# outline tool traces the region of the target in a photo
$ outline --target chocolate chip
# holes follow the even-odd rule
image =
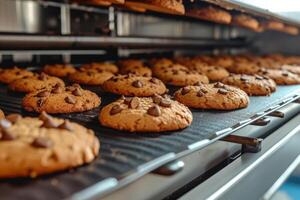
[[[158,84],[159,82],[160,81],[156,78],[151,78],[150,81],[151,83]]]
[[[54,145],[52,140],[48,139],[50,138],[42,137],[37,137],[39,138],[35,138],[31,144],[33,146],[39,148],[50,148]]]
[[[82,96],[82,92],[81,89],[77,88],[74,90],[73,90],[72,94],[76,96]]]
[[[132,82],[132,86],[134,87],[139,88],[143,87],[143,83],[139,80],[135,80],[137,81]]]
[[[8,141],[14,140],[18,137],[10,131],[6,129],[2,129],[1,132],[0,136],[1,134],[1,140]]]
[[[19,75],[21,75],[21,73],[22,72],[18,71],[14,74]]]
[[[45,73],[41,73],[38,77],[39,80],[45,81],[47,79],[47,75]]]
[[[43,112],[39,115],[39,119],[43,121],[45,121],[51,118],[53,118],[44,111],[41,111]]]
[[[66,130],[73,131],[73,128],[70,122],[68,121],[70,120],[65,120],[62,124],[57,127],[60,129],[65,129]]]
[[[178,70],[174,69],[172,69],[172,73],[175,75],[177,75],[179,73]]]
[[[44,104],[45,100],[44,102],[44,99],[38,99],[37,102],[37,106],[40,107]]]
[[[155,104],[160,104],[160,103],[162,99],[162,97],[156,94],[153,96],[152,95],[152,99]]]
[[[64,97],[66,98],[64,99],[66,103],[73,104],[77,103],[76,102],[76,99],[70,96],[66,96],[68,97]]]
[[[240,80],[244,82],[248,81],[248,78],[244,76],[242,76],[241,75]]]
[[[208,93],[208,90],[204,88],[200,88],[200,91],[204,93],[204,94]]]
[[[5,119],[1,119],[0,122],[0,128],[4,129],[8,128],[12,126],[12,124],[9,120]]]
[[[197,93],[197,97],[201,97],[205,95],[204,94],[200,89]]]
[[[115,105],[111,108],[110,113],[110,115],[114,115],[119,113],[123,110],[122,109],[120,105]]]
[[[76,87],[72,86],[68,86],[67,88],[66,86],[66,91],[72,91],[76,89]]]
[[[46,97],[50,95],[51,94],[47,91],[42,91],[38,93],[35,95],[38,97]]]
[[[132,99],[132,97],[125,97],[124,102],[125,104],[129,105]]]
[[[77,88],[81,88],[81,86],[79,84],[75,83],[73,84],[72,85],[72,86]]]
[[[195,86],[199,86],[204,85],[200,82],[196,82],[194,85]]]
[[[140,102],[138,97],[133,97],[131,101],[130,100],[129,108],[133,109],[137,109],[139,106]]]
[[[214,84],[214,87],[217,88],[224,88],[225,86],[223,83],[219,82],[218,82]]]
[[[259,80],[263,80],[264,78],[261,76],[257,75],[256,74],[255,79]]]
[[[19,114],[9,114],[11,115],[8,115],[7,114],[6,119],[13,123],[15,123],[23,117]]]
[[[62,87],[58,86],[55,86],[51,91],[51,93],[58,94],[62,93],[62,89],[63,91]]]
[[[43,120],[43,123],[41,127],[48,128],[56,128],[60,125],[51,118],[47,118],[46,120]]]
[[[187,87],[185,87],[181,89],[181,94],[184,95],[185,95],[190,92],[191,89]]]
[[[172,103],[171,100],[167,99],[162,99],[159,105],[163,107],[171,107]]]
[[[221,94],[225,95],[226,94],[229,92],[227,89],[221,88],[219,90],[218,88],[218,93]]]
[[[282,75],[287,77],[288,75],[289,77],[289,73],[287,72],[282,72]]]
[[[161,111],[158,105],[153,105],[155,106],[150,107],[147,111],[148,114],[152,116],[157,117],[161,115]]]

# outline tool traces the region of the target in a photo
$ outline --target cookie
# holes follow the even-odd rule
[[[226,69],[232,66],[234,63],[233,59],[229,56],[225,55],[219,55],[221,56],[217,56],[210,60],[209,64],[215,66],[226,68]]]
[[[160,65],[156,64],[152,69],[154,76],[155,76],[161,80],[166,84],[177,86],[181,86],[192,85],[199,83],[207,83],[209,82],[208,77],[204,75],[197,72],[193,70],[191,70],[184,66],[179,64],[173,64],[170,66]]]
[[[219,82],[214,84],[202,84],[198,86],[187,86],[182,88],[175,92],[175,96],[176,100],[180,102],[189,107],[201,109],[229,110],[233,110],[242,108],[247,107],[249,103],[249,99],[247,95],[244,91],[234,87],[223,84]]]
[[[131,67],[138,66],[144,66],[144,62],[142,60],[136,59],[124,59],[126,60],[121,60],[117,62],[118,66],[121,67],[126,67],[130,66],[128,67],[133,66]]]
[[[55,64],[53,65],[46,65],[43,69],[44,72],[49,75],[58,77],[62,78],[67,76],[75,72],[76,72],[76,70],[72,65],[68,64]]]
[[[285,70],[275,69],[260,69],[258,72],[259,76],[260,75],[266,76],[272,79],[277,83],[275,84],[282,85],[291,85],[300,84],[300,79],[299,75],[293,73]]]
[[[166,87],[163,82],[158,79],[155,78],[139,76],[131,74],[127,74],[129,75],[117,75],[106,81],[103,83],[102,87],[104,90],[112,93],[119,94],[127,96],[141,96],[139,97],[151,96],[155,94],[163,94],[167,91]]]
[[[256,65],[256,64],[248,62],[249,61],[245,61],[237,63],[229,68],[227,68],[228,71],[232,73],[239,74],[244,74],[253,75],[258,74],[258,72],[261,68]]]
[[[105,71],[110,72],[114,74],[118,73],[119,69],[118,68],[115,64],[106,62],[102,62],[104,63],[93,63],[81,65],[80,69],[83,71],[86,70],[90,71],[88,70],[94,69],[100,71]]]
[[[0,69],[0,82],[3,83],[8,84],[18,79],[22,79],[21,78],[33,76],[33,73],[25,69],[23,69],[16,67],[12,67],[14,68],[6,69]]]
[[[259,30],[259,26],[260,26],[258,21],[254,18],[248,15],[244,14],[237,14],[239,15],[234,15],[232,21],[233,24],[247,28],[255,31]]]
[[[183,15],[185,12],[185,10],[182,0],[142,0],[144,1],[136,0],[126,0],[126,5],[132,7],[137,8],[159,12],[171,14]]]
[[[80,84],[89,85],[101,85],[107,80],[111,78],[114,74],[110,72],[106,71],[102,71],[90,69],[91,70],[79,71],[78,71],[70,75],[69,75],[68,79],[72,82]]]
[[[15,81],[10,84],[9,87],[11,90],[19,92],[23,92],[27,93],[42,89],[46,88],[50,88],[55,85],[58,84],[62,86],[64,86],[64,82],[60,79],[56,77],[50,76],[43,73],[39,74],[36,74],[33,76],[23,78]]]
[[[1,119],[0,156],[0,178],[33,177],[73,168],[92,162],[99,153],[100,144],[93,131],[78,124],[66,120],[54,118],[44,113],[38,118],[23,117],[17,114],[10,115],[5,119]]]
[[[4,113],[0,108],[0,119],[4,118],[5,117]]]
[[[225,24],[229,24],[231,22],[232,18],[229,12],[226,11],[220,8],[215,7],[211,6],[205,7],[198,7],[194,6],[187,11],[187,15],[193,17],[204,20],[212,21],[213,22]]]
[[[72,86],[64,87],[57,85],[50,89],[41,90],[27,94],[23,99],[22,104],[25,110],[32,112],[40,112],[44,111],[48,113],[66,113],[81,112],[85,111],[90,110],[99,106],[101,102],[100,98],[94,93],[90,91],[82,89],[77,83]]]
[[[151,97],[124,97],[106,106],[100,111],[99,118],[100,123],[104,126],[119,130],[122,130],[132,132],[155,132],[172,131],[185,128],[192,123],[192,113],[187,107],[176,101],[172,100],[168,98],[164,98],[158,95]]]
[[[267,77],[263,76],[255,75],[253,76],[249,75],[245,75],[233,74],[226,78],[222,80],[223,83],[229,85],[239,88],[247,93],[248,95],[253,96],[267,96],[271,94],[272,92],[276,91],[276,83],[271,79]]]
[[[300,66],[290,65],[283,65],[280,67],[283,71],[284,70],[291,72],[295,74],[300,75]]]
[[[153,67],[156,66],[154,65],[169,67],[167,66],[172,66],[170,65],[174,64],[172,60],[167,58],[160,58],[156,59],[158,58],[154,58],[150,60],[149,59],[148,64]]]

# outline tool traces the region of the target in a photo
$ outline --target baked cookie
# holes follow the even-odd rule
[[[182,15],[185,13],[185,10],[182,0],[142,0],[144,1],[136,0],[126,0],[126,4],[127,6],[137,8],[159,12],[171,14],[175,14]]]
[[[73,73],[68,77],[70,81],[75,83],[87,85],[101,85],[107,80],[111,78],[114,74],[110,72],[106,71],[101,71],[93,69],[89,69],[91,70],[79,71]]]
[[[167,89],[163,82],[158,79],[155,78],[139,76],[131,74],[127,74],[129,75],[117,75],[106,81],[104,83],[102,86],[104,90],[112,93],[124,95],[129,96],[137,96],[144,97],[151,96],[155,94],[162,94],[166,93]]]
[[[100,71],[105,71],[110,72],[114,74],[118,73],[118,68],[115,64],[106,62],[102,62],[104,63],[93,63],[81,65],[80,69],[83,71],[86,70],[90,71],[88,70],[94,69]]]
[[[33,177],[73,168],[92,162],[99,153],[100,143],[93,131],[78,124],[66,120],[54,118],[44,113],[38,118],[23,117],[17,114],[10,115],[5,119],[1,119],[0,156],[0,178]]]
[[[34,76],[26,77],[17,80],[10,83],[9,88],[14,91],[27,93],[42,89],[46,88],[50,88],[55,85],[58,84],[62,86],[64,86],[64,82],[60,79],[56,77],[50,76],[43,73],[39,74],[35,74]]]
[[[176,100],[184,104],[189,107],[201,109],[205,109],[228,110],[233,110],[242,108],[247,107],[249,103],[249,99],[246,93],[240,89],[217,82],[218,83],[212,84],[201,84],[197,86],[187,86],[182,88],[175,92],[175,96]]]
[[[149,59],[148,64],[153,67],[157,65],[159,66],[163,66],[167,67],[172,65],[173,64],[175,63],[171,60],[167,58],[154,58],[150,60]]]
[[[266,76],[272,79],[277,83],[275,84],[282,85],[289,85],[300,84],[300,79],[299,75],[293,73],[285,70],[275,69],[263,69],[263,68],[259,70],[258,73],[260,75]]]
[[[254,18],[248,15],[242,14],[237,14],[239,15],[234,15],[232,21],[233,24],[241,26],[255,31],[258,31],[260,26],[258,21]]]
[[[197,83],[207,83],[209,82],[208,77],[204,75],[197,72],[193,70],[191,70],[184,66],[179,64],[173,64],[169,66],[161,65],[156,64],[152,69],[154,76],[155,76],[161,80],[166,84],[177,86],[182,86],[193,85]]]
[[[99,120],[102,125],[108,127],[115,129],[128,131],[133,132],[156,132],[171,131],[185,128],[191,124],[192,120],[192,114],[190,110],[179,102],[156,95],[152,97],[124,97],[104,107],[101,111],[99,115]]]
[[[245,75],[233,74],[228,77],[222,80],[223,83],[229,85],[239,88],[247,93],[248,95],[253,96],[267,96],[269,95],[276,90],[276,84],[273,80],[269,78],[264,76],[254,75]]]
[[[25,69],[23,69],[16,67],[12,67],[14,68],[6,69],[0,69],[0,82],[3,83],[8,84],[18,79],[22,79],[21,78],[33,76],[33,73]]]
[[[54,64],[52,65],[46,65],[43,69],[44,72],[49,75],[53,76],[60,77],[60,78],[65,77],[77,71],[76,70],[73,66],[74,65],[68,64]]]
[[[28,94],[23,98],[22,105],[26,111],[34,112],[40,112],[44,111],[48,113],[66,113],[81,112],[85,111],[90,110],[99,106],[101,102],[100,98],[94,93],[90,91],[82,89],[78,84],[71,85],[73,86],[64,87],[57,85],[50,89],[50,88],[37,91]]]
[[[248,62],[243,62],[237,63],[229,68],[227,68],[228,71],[232,73],[239,74],[244,74],[253,75],[258,74],[258,72],[261,68],[256,65],[258,64],[251,63],[247,61]]]
[[[5,117],[4,113],[0,108],[0,119],[3,119]]]
[[[300,66],[292,65],[283,65],[280,67],[283,71],[284,70],[294,73],[298,75],[300,75]]]
[[[138,66],[144,66],[144,62],[142,60],[136,59],[124,59],[126,60],[121,60],[117,62],[118,66],[120,67],[124,67],[133,66],[131,67]]]
[[[234,62],[232,58],[233,57],[231,57],[227,55],[218,55],[220,56],[216,56],[212,59],[211,59],[209,63],[210,63],[210,65],[226,68],[226,69],[230,67],[234,64]]]
[[[229,12],[226,11],[220,8],[215,7],[211,6],[206,7],[202,7],[196,8],[198,7],[194,6],[192,8],[187,11],[187,15],[193,17],[218,23],[227,24],[228,24],[231,22],[232,18]]]
[[[121,68],[120,71],[121,74],[133,74],[147,77],[151,77],[152,76],[152,72],[151,69],[145,66],[126,66],[125,68],[125,66]]]

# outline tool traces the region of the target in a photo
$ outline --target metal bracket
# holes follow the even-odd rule
[[[281,118],[284,118],[285,114],[283,112],[279,111],[274,111],[270,113],[267,115],[269,116]]]
[[[264,126],[270,123],[271,119],[267,117],[262,117],[260,118],[255,121],[251,123],[251,125],[260,126]]]
[[[241,136],[235,135],[229,135],[225,137],[221,139],[221,140],[234,143],[241,144],[242,146],[242,152],[245,153],[256,153],[260,151],[261,151],[261,146],[263,139],[259,138],[254,138]]]
[[[151,173],[153,173],[166,176],[170,176],[175,174],[182,170],[184,166],[184,162],[180,160],[176,160],[172,161],[158,168]]]

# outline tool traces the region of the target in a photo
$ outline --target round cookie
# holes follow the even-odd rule
[[[132,66],[128,66],[130,65],[121,67],[120,72],[122,74],[133,74],[147,77],[151,77],[152,76],[152,72],[151,69],[145,66],[137,66],[139,65]]]
[[[16,67],[12,67],[14,68],[6,69],[0,69],[0,82],[3,83],[8,84],[18,79],[20,79],[26,77],[33,76],[33,73],[25,69],[23,69]]]
[[[156,64],[152,69],[153,72],[155,76],[161,80],[166,84],[177,86],[182,86],[193,85],[199,83],[207,83],[209,82],[208,77],[204,75],[197,72],[193,70],[191,70],[184,66],[179,64],[174,64],[170,66],[160,65]]]
[[[284,70],[291,72],[295,74],[300,75],[300,66],[296,65],[298,66],[294,65],[283,65],[282,64],[281,69]]]
[[[239,88],[247,93],[248,95],[253,96],[267,96],[271,94],[272,92],[276,91],[276,83],[271,79],[267,77],[263,76],[256,75],[250,76],[252,75],[245,75],[233,74],[228,77],[222,80],[223,83],[229,85]]]
[[[69,80],[75,83],[87,85],[101,85],[107,80],[114,76],[114,74],[110,72],[106,71],[102,71],[90,69],[88,70],[82,71],[78,71],[68,76]]]
[[[244,74],[253,75],[258,74],[258,73],[261,68],[256,65],[257,64],[251,63],[247,61],[248,62],[243,62],[237,63],[229,68],[227,68],[228,71],[232,73],[239,74]]]
[[[258,74],[269,77],[269,78],[273,79],[276,83],[276,84],[281,85],[289,85],[300,84],[300,79],[299,75],[295,74],[285,70],[275,69],[260,69],[258,72]]]
[[[8,115],[6,119],[1,119],[0,156],[0,178],[33,177],[73,168],[92,162],[99,153],[100,144],[99,141],[92,130],[86,128],[76,123],[70,122],[66,120],[54,118],[44,113],[38,118],[23,117],[17,114]]]
[[[244,14],[237,14],[239,15],[234,15],[232,21],[233,24],[241,26],[252,30],[257,31],[259,30],[259,26],[260,26],[258,21],[254,18],[248,15]]]
[[[79,85],[75,84],[71,86],[64,87],[57,85],[50,89],[41,90],[27,94],[23,99],[22,104],[25,110],[32,112],[32,111],[36,112],[40,112],[44,111],[48,113],[66,113],[81,112],[85,111],[90,110],[99,106],[101,102],[100,98],[94,93],[90,91],[82,89]]]
[[[150,60],[149,59],[148,64],[153,67],[157,65],[163,67],[161,66],[165,66],[167,67],[172,65],[173,63],[174,65],[173,61],[167,58],[154,58]]]
[[[0,119],[3,119],[5,116],[4,112],[0,109]]]
[[[231,22],[232,18],[229,12],[226,11],[220,8],[214,7],[213,6],[201,7],[197,8],[196,6],[192,6],[194,7],[187,11],[187,15],[193,17],[201,19],[224,24],[228,24]]]
[[[135,66],[144,66],[144,62],[142,60],[136,59],[126,59],[124,60],[119,60],[117,63],[119,67]]]
[[[197,86],[187,86],[182,88],[175,92],[175,96],[176,100],[184,104],[189,107],[201,109],[229,110],[233,110],[243,108],[248,106],[249,102],[249,98],[245,92],[237,88],[222,84],[219,82],[214,84],[201,84]]]
[[[64,86],[64,82],[60,79],[56,77],[50,76],[43,73],[39,74],[36,74],[33,76],[23,78],[12,82],[9,86],[10,89],[14,91],[27,93],[42,89],[51,87],[56,85],[57,84]]]
[[[151,97],[124,97],[104,107],[101,111],[99,115],[99,120],[102,125],[108,127],[115,129],[128,131],[133,132],[156,132],[171,131],[185,128],[191,124],[192,120],[192,113],[187,107],[176,101],[172,100],[168,98],[164,98],[158,95]]]
[[[51,65],[46,65],[43,69],[44,72],[49,75],[53,76],[60,77],[60,78],[68,76],[68,75],[73,73],[77,71],[76,70],[73,66],[74,65],[66,64],[55,64]]]
[[[80,69],[83,71],[86,70],[90,70],[92,69],[100,71],[105,71],[110,72],[114,74],[118,73],[119,70],[118,67],[114,64],[106,62],[102,62],[104,63],[93,63],[81,65]]]
[[[147,96],[151,96],[155,94],[163,94],[167,92],[167,89],[163,82],[156,78],[139,76],[131,74],[127,74],[129,75],[117,75],[106,81],[104,83],[102,86],[104,90],[112,93],[119,94],[127,96],[139,96],[143,97]]]

